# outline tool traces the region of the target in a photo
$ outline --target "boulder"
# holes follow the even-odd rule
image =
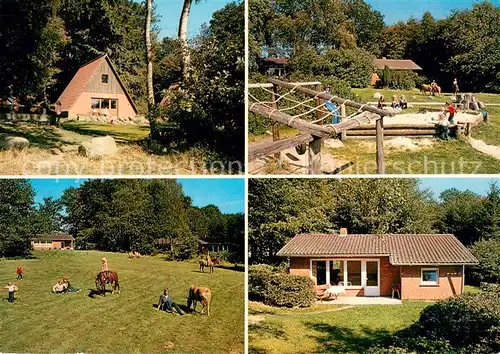
[[[381,96],[382,95],[378,92],[376,92],[373,94],[373,98],[378,100]]]
[[[82,143],[79,148],[79,153],[87,157],[94,158],[92,157],[111,156],[118,154],[118,148],[114,139],[110,136],[103,137],[98,137]]]
[[[25,149],[29,147],[29,140],[23,137],[4,135],[0,137],[0,144],[1,148],[8,150],[13,149],[18,149],[20,150]]]

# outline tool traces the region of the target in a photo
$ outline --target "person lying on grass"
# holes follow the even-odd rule
[[[157,310],[161,310],[173,313],[173,309],[175,309],[180,315],[184,315],[184,314],[177,304],[174,302],[169,294],[169,290],[168,289],[164,289],[163,294],[160,296],[158,305]]]
[[[11,282],[9,282],[7,286],[4,288],[8,289],[8,300],[11,304],[12,303],[15,301],[15,292],[19,291],[18,290],[18,287],[14,284]]]
[[[58,279],[56,284],[53,286],[52,291],[54,293],[62,293],[66,291],[66,287],[62,280],[63,279]]]
[[[69,277],[66,275],[64,275],[62,281],[63,285],[65,288],[67,292],[79,292],[82,290],[72,287],[69,281]]]

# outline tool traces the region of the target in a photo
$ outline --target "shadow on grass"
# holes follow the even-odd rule
[[[375,330],[365,326],[361,327],[359,331],[354,331],[349,328],[336,326],[323,323],[317,323],[309,322],[304,325],[321,334],[316,336],[312,335],[308,336],[315,339],[319,347],[326,352],[351,353],[363,353],[367,351],[367,349],[375,345],[383,345],[389,343],[392,338],[392,334],[386,330],[375,329]]]
[[[58,147],[63,144],[61,137],[57,132],[56,128],[44,126],[36,127],[35,125],[23,124],[17,124],[13,125],[0,125],[0,133],[23,137],[29,140],[31,146],[48,149],[49,148],[54,148]],[[37,128],[31,130],[30,128]]]
[[[104,294],[100,291],[95,289],[88,289],[89,291],[88,297],[95,299],[96,296],[105,296],[106,293],[112,293],[112,290],[105,289]]]
[[[188,308],[187,306],[182,304],[176,303],[179,308],[185,313],[187,314],[189,313],[193,313],[193,310]],[[157,309],[158,309],[158,304],[156,303],[151,305],[153,306],[153,307]],[[164,311],[167,312],[169,311]]]
[[[220,265],[215,267],[218,268],[229,270],[240,272],[244,272],[245,271],[245,267],[244,266],[236,265],[228,266]]]
[[[95,125],[91,124],[86,124],[82,123],[76,124],[71,124],[67,123],[62,125],[64,129],[81,135],[94,136],[92,137],[106,136],[108,135],[114,138],[117,142],[122,143],[127,143],[136,144],[143,140],[146,135],[144,136],[137,136],[140,135],[137,131],[136,133],[132,132],[121,131],[119,126],[114,125],[104,126],[109,129],[105,129],[98,129]],[[140,126],[136,129],[140,130]]]

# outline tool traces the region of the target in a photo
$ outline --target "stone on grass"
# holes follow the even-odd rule
[[[106,136],[104,137],[98,137],[82,143],[79,148],[79,152],[83,155],[90,158],[105,156],[112,156],[118,154],[118,148],[114,139],[110,136]]]
[[[29,140],[23,137],[5,135],[0,137],[0,146],[4,149],[8,150],[12,149],[16,149],[20,150],[25,149],[29,147]]]

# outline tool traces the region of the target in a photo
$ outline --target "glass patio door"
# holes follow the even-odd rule
[[[364,262],[365,274],[366,274],[365,279],[364,290],[365,296],[379,296],[380,294],[379,265],[379,261],[376,260],[372,261],[368,261]]]

